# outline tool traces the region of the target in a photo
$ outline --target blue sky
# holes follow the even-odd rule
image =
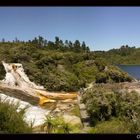
[[[126,45],[140,47],[140,7],[0,7],[0,40],[5,37],[5,40],[14,40],[16,36],[19,40],[27,40],[32,39],[37,36],[40,35],[49,40],[54,41],[55,36],[57,36],[64,41],[66,40],[70,40],[74,42],[77,39],[82,42],[84,40],[91,50],[108,50],[114,48],[118,48],[122,45]]]

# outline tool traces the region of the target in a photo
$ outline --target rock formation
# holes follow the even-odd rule
[[[51,92],[45,91],[44,87],[39,85],[37,85],[33,82],[31,82],[27,75],[25,73],[22,64],[18,63],[5,63],[3,60],[2,63],[5,69],[6,73],[5,78],[1,81],[0,82],[0,97],[2,101],[9,101],[16,104],[18,101],[19,105],[19,106],[17,110],[18,111],[28,105],[28,107],[25,112],[24,119],[29,125],[33,122],[33,132],[45,132],[42,130],[42,126],[44,126],[44,121],[47,115],[58,116],[58,115],[62,116],[65,122],[80,127],[82,126],[80,118],[76,116],[71,112],[74,110],[75,106],[77,103],[77,93]],[[45,106],[41,106],[44,105],[45,103]]]
[[[4,80],[2,81],[5,83],[11,86],[17,86],[23,88],[29,88],[40,89],[44,89],[44,87],[42,86],[38,86],[34,83],[30,81],[26,74],[25,75],[24,70],[22,64],[18,63],[13,63],[9,64],[4,62],[3,60],[2,63],[4,67],[6,72],[6,76]]]
[[[2,63],[5,69],[6,73],[5,79],[1,81],[0,82],[0,91],[9,96],[13,96],[20,99],[24,101],[26,101],[32,104],[37,104],[42,105],[47,102],[56,102],[56,100],[64,100],[62,101],[69,99],[75,99],[77,98],[77,94],[73,93],[74,94],[68,93],[61,93],[49,92],[45,91],[44,87],[42,86],[37,85],[33,82],[31,82],[26,74],[25,73],[22,64],[18,63],[5,63],[3,60]]]

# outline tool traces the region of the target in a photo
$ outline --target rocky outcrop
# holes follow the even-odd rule
[[[40,89],[44,89],[44,87],[43,86],[39,86],[35,84],[36,83],[30,81],[26,74],[25,75],[24,70],[22,64],[18,63],[5,63],[3,60],[2,63],[5,69],[6,73],[5,80],[4,78],[3,83],[8,84],[10,86],[17,86],[21,88],[29,88]]]
[[[25,101],[21,100],[20,100],[17,98],[11,97],[6,95],[2,93],[0,93],[0,98],[2,102],[7,102],[12,105],[14,104],[16,105],[18,104],[17,108],[17,112],[21,111],[21,110],[26,108],[24,116],[25,123],[26,122],[30,125],[32,124],[33,127],[38,127],[38,126],[43,124],[44,122],[45,116],[49,114],[50,114],[51,110],[42,108],[42,107],[32,105],[29,103]]]
[[[0,92],[12,97],[14,97],[23,101],[29,102],[30,104],[34,105],[38,105],[39,101],[40,103],[40,98],[34,94],[33,90],[30,89],[26,90],[26,89],[24,90],[18,87],[14,87],[13,85],[13,87],[6,84],[0,83]]]
[[[76,116],[72,115],[65,114],[64,116],[63,114],[63,118],[66,123],[70,123],[72,125],[78,125],[82,126],[82,123],[80,118]]]
[[[37,104],[42,105],[47,102],[56,102],[56,100],[60,100],[64,101],[68,99],[72,99],[72,100],[77,98],[77,94],[65,93],[49,92],[45,91],[43,86],[36,85],[35,83],[30,81],[26,74],[25,75],[24,70],[22,64],[18,63],[5,63],[3,60],[2,62],[5,69],[6,73],[5,79],[0,82],[0,91],[9,96],[12,96],[28,102],[32,104]]]
[[[20,102],[20,106],[25,107],[24,103],[25,105],[26,103],[29,107],[26,111],[24,120],[25,119],[28,124],[30,124],[33,120],[33,127],[34,132],[45,132],[42,129],[46,115],[51,114],[55,116],[58,115],[62,115],[64,119],[65,122],[68,123],[75,125],[82,125],[81,120],[79,117],[73,115],[69,115],[68,113],[77,103],[77,93],[54,92],[50,92],[46,91],[45,90],[43,86],[37,85],[33,82],[30,81],[28,77],[24,72],[24,70],[22,64],[16,63],[8,63],[2,62],[6,72],[5,80],[4,78],[0,83],[0,98],[6,97],[10,101],[14,99],[15,100],[13,101]],[[49,107],[46,106],[46,104],[54,104]],[[19,110],[18,108],[17,111]]]

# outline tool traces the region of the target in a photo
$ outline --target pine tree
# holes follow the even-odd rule
[[[81,46],[83,51],[86,51],[86,45],[84,41],[83,41]]]
[[[79,52],[81,49],[79,40],[76,40],[74,43],[74,48],[76,52]]]

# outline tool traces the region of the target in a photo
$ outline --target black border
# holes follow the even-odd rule
[[[11,6],[9,7],[18,6],[29,6],[27,7],[33,6],[31,7],[38,6],[36,7],[41,6],[45,7],[50,6],[76,6],[74,7],[81,6],[140,6],[140,0],[25,0],[27,1],[23,0],[19,1],[20,0],[12,0],[4,1],[6,0],[1,0],[0,2],[0,6]],[[29,139],[29,140],[33,139],[46,140],[51,140],[55,139],[59,140],[78,140],[82,139],[87,140],[109,140],[129,140],[127,139],[134,140],[138,140],[140,139],[140,135],[134,134],[68,134],[70,135],[62,134],[0,134],[0,138],[1,140],[10,139],[10,140],[12,139],[17,140],[15,139],[25,140]]]
[[[4,1],[6,0],[1,0],[0,2],[0,6],[140,6],[140,0],[10,0]]]
[[[140,135],[134,134],[113,134],[115,135],[111,134],[0,134],[0,139],[4,140],[7,139],[20,140],[24,139],[22,140],[33,140],[31,139],[36,140],[34,139],[43,140],[55,140],[53,139],[60,140],[82,140],[80,139],[87,140],[115,140],[138,140],[140,139]]]

